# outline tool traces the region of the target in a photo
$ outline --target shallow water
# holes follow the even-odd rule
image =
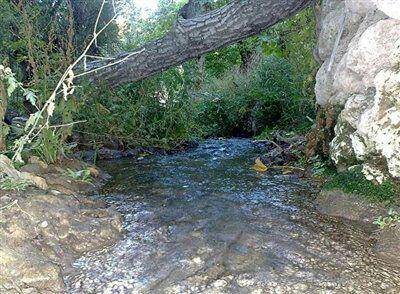
[[[149,156],[142,160],[119,160],[105,163],[103,167],[115,177],[99,196],[117,208],[123,214],[126,235],[113,247],[84,256],[75,262],[76,274],[65,279],[70,293],[400,293],[400,273],[374,257],[371,251],[371,239],[360,230],[350,225],[322,216],[315,212],[312,205],[315,192],[304,180],[292,175],[260,174],[250,168],[255,158],[263,153],[263,146],[254,144],[247,140],[208,140],[195,150],[171,156]]]

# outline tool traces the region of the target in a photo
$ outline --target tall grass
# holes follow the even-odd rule
[[[184,142],[197,138],[199,130],[195,120],[195,106],[193,100],[188,94],[188,85],[189,81],[185,80],[182,68],[176,68],[156,76],[146,81],[127,85],[114,90],[104,89],[101,95],[91,92],[85,92],[86,99],[80,110],[78,119],[84,119],[88,121],[79,127],[78,131],[82,133],[87,144],[94,146],[106,145],[111,141],[116,142],[123,147],[146,146],[155,146],[165,148],[172,148]]]
[[[308,124],[307,115],[313,115],[313,103],[312,98],[304,96],[301,90],[301,79],[294,71],[290,63],[283,59],[272,55],[267,57],[257,57],[247,71],[243,71],[237,68],[228,72],[222,77],[212,79],[206,83],[201,91],[197,94],[199,98],[198,107],[199,112],[198,119],[207,136],[220,136],[224,137],[235,136],[253,136],[261,134],[266,129],[280,129],[299,130]]]

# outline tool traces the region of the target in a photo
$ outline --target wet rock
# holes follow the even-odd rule
[[[26,171],[18,173],[31,175],[28,171],[41,175],[34,177],[43,179],[48,187],[54,190],[49,193],[36,189],[29,189],[25,191],[15,192],[0,191],[0,257],[0,293],[65,293],[65,287],[62,276],[69,270],[72,261],[86,252],[94,250],[100,250],[112,244],[120,237],[122,230],[120,215],[101,202],[91,200],[80,194],[84,192],[92,192],[101,186],[102,172],[95,182],[89,183],[71,179],[66,173],[66,168],[82,169],[88,167],[84,163],[76,161],[65,161],[63,168],[53,165],[45,167],[42,163],[34,159],[24,167]]]
[[[386,261],[399,267],[400,265],[400,254],[399,256],[400,248],[400,223],[395,223],[395,224],[380,230],[376,233],[376,238],[377,240],[374,249],[377,255]]]
[[[299,136],[285,137],[284,135],[277,133],[272,135],[271,140],[259,141],[255,141],[258,143],[263,143],[267,151],[261,157],[262,162],[269,167],[272,166],[279,166],[291,163],[299,159],[299,155],[304,149],[306,141],[305,137]]]
[[[366,226],[366,228],[372,228],[374,220],[378,217],[386,214],[386,210],[383,205],[370,203],[366,200],[362,199],[362,196],[347,194],[340,190],[333,190],[331,191],[322,191],[318,196],[316,202],[316,207],[319,212],[331,216],[338,217],[357,222]]]
[[[96,159],[108,160],[115,159],[134,157],[138,155],[139,154],[139,150],[135,149],[131,149],[123,151],[115,149],[111,149],[103,147],[95,151],[80,151],[76,153],[76,157],[81,158],[88,161],[93,161]]]

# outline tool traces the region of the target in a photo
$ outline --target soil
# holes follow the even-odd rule
[[[115,243],[120,237],[122,232],[121,219],[119,214],[99,200],[92,200],[83,194],[93,193],[101,187],[106,175],[94,168],[76,160],[67,160],[57,165],[47,165],[41,162],[30,163],[22,168],[23,171],[30,172],[43,178],[50,189],[46,190],[30,187],[23,191],[8,191],[0,190],[0,293],[66,293],[63,277],[70,271],[72,262],[87,252],[100,250]],[[68,169],[78,171],[89,167],[93,178],[91,183],[75,180],[68,176]]]

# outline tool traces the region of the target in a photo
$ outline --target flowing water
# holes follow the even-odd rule
[[[371,251],[371,239],[357,227],[317,214],[312,205],[315,192],[307,182],[295,176],[255,172],[250,168],[255,158],[264,152],[262,145],[256,145],[247,140],[208,140],[193,151],[169,156],[150,156],[140,160],[123,160],[107,162],[104,166],[115,178],[99,196],[117,208],[124,217],[125,235],[115,246],[84,256],[75,262],[76,274],[66,279],[70,293],[400,293],[400,273],[374,257]]]

